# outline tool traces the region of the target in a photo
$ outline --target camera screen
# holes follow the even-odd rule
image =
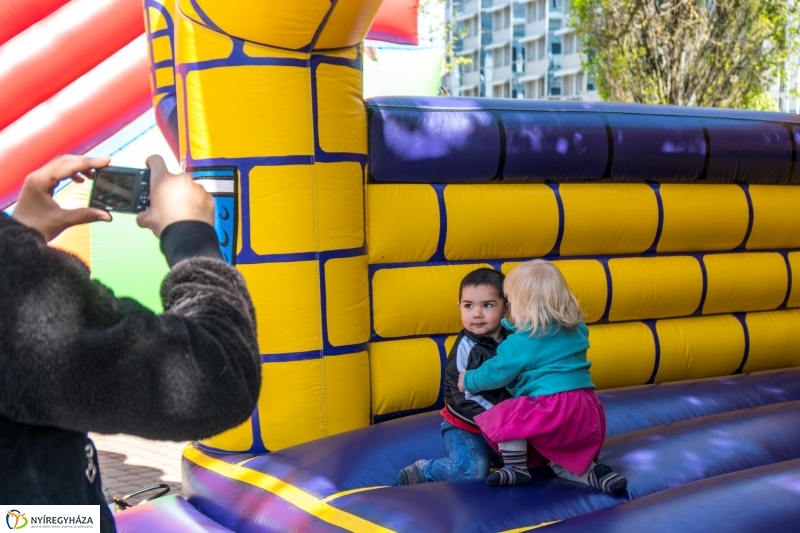
[[[93,200],[95,202],[111,208],[126,208],[130,206],[133,192],[134,184],[137,178],[137,174],[127,173],[106,172],[102,171],[96,174],[94,187]]]

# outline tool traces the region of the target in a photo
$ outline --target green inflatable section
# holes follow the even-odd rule
[[[96,223],[91,225],[91,268],[93,277],[112,289],[117,296],[134,298],[154,311],[159,313],[163,309],[159,293],[160,284],[170,269],[159,249],[159,242],[151,232],[138,227],[134,215],[117,213],[111,223]]]

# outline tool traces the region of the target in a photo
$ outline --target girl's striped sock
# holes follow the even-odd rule
[[[520,451],[500,449],[505,466],[489,475],[486,479],[486,485],[491,486],[500,486],[515,485],[519,486],[531,484],[531,476],[527,467],[527,450]]]
[[[623,477],[615,472],[608,466],[604,464],[598,464],[589,470],[588,477],[589,485],[596,489],[612,494],[620,494],[626,491],[627,485],[627,480]]]

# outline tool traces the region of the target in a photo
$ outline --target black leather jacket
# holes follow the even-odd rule
[[[444,378],[444,397],[445,405],[450,413],[469,424],[474,425],[474,417],[486,410],[479,402],[466,398],[465,393],[459,391],[458,386],[459,370],[457,364],[457,356],[459,347],[468,338],[475,343],[469,353],[465,370],[475,370],[484,362],[494,357],[499,343],[490,336],[476,335],[462,328],[449,354],[445,365]],[[480,392],[480,396],[493,405],[512,397],[505,387],[498,389]],[[511,332],[503,328],[500,334],[500,341],[504,340]]]

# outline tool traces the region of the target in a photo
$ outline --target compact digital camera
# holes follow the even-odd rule
[[[150,171],[148,167],[143,169],[107,166],[99,169],[94,173],[93,184],[90,202],[90,207],[99,208],[108,211],[136,213],[146,210],[149,206],[150,200]]]

